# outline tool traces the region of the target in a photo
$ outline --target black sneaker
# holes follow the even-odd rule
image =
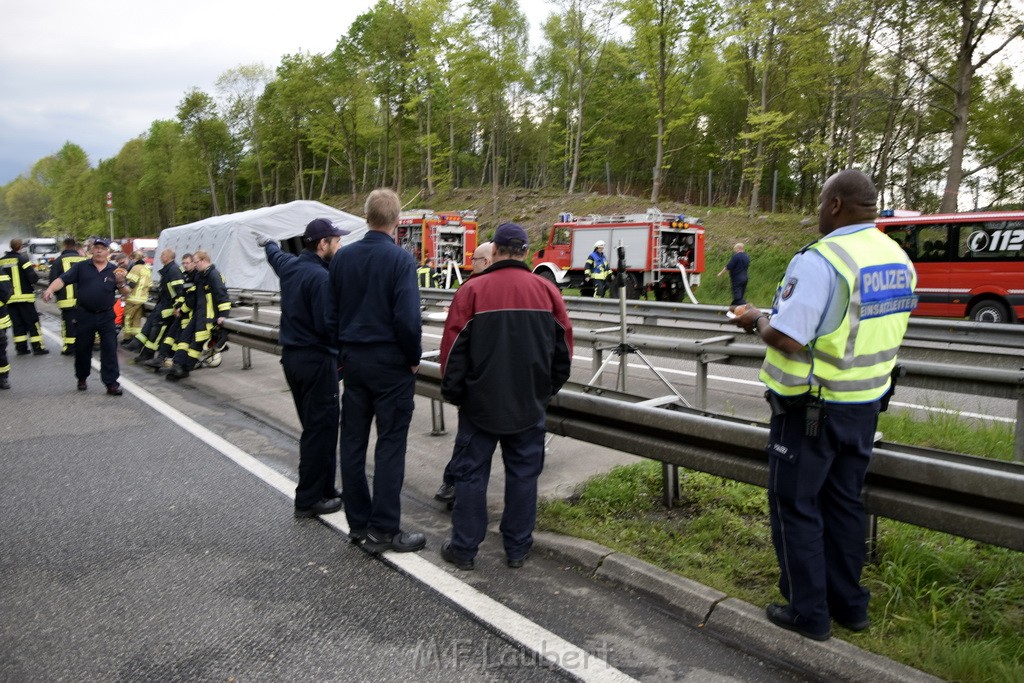
[[[792,612],[788,606],[772,603],[766,609],[767,619],[777,626],[797,633],[802,636],[818,641],[826,641],[832,636],[831,629],[827,628],[823,631],[811,631],[806,626],[806,621]]]
[[[390,550],[397,552],[414,552],[423,549],[426,544],[425,534],[415,532],[399,532],[390,535],[372,531],[368,531],[366,539],[361,547],[371,553],[378,554]]]
[[[527,553],[520,557],[515,558],[511,557],[507,557],[506,561],[507,567],[514,569],[518,569],[523,567],[526,560],[527,560],[531,554]]]
[[[37,356],[42,355],[47,355],[51,352],[47,349],[42,347],[38,347],[33,349],[32,353]]]
[[[440,554],[443,560],[454,565],[458,569],[466,571],[474,570],[475,564],[474,559],[463,559],[456,556],[451,548],[451,540],[445,540],[441,547]]]
[[[455,484],[442,483],[434,496],[435,500],[446,503],[452,503],[455,498]]]
[[[330,514],[339,511],[343,504],[341,498],[332,498],[330,499],[321,499],[312,506],[304,508],[295,507],[293,515],[297,518],[309,518],[321,515]]]

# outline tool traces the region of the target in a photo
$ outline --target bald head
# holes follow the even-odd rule
[[[485,242],[477,246],[473,254],[472,261],[472,268],[474,274],[482,272],[488,268],[493,262],[493,248],[494,246],[492,242]]]
[[[825,182],[820,195],[819,218],[819,230],[824,236],[847,225],[874,221],[877,215],[877,192],[871,179],[863,172],[853,169],[845,169],[833,175]]]

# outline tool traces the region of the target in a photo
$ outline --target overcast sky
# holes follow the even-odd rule
[[[127,141],[144,133],[154,120],[175,118],[178,103],[193,86],[213,94],[215,80],[227,70],[242,64],[261,63],[274,70],[283,55],[304,52],[327,54],[357,16],[375,5],[375,0],[316,0],[312,2],[272,3],[261,0],[176,0],[170,3],[110,0],[100,3],[87,0],[1,0],[0,5],[0,186],[29,171],[36,161],[59,150],[67,140],[83,146],[94,166],[102,159],[113,157]],[[519,0],[532,25],[531,41],[536,40],[538,27],[551,10],[549,0]]]

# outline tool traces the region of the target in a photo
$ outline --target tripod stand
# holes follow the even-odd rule
[[[626,306],[628,283],[625,260],[625,248],[620,242],[617,248],[617,267],[614,274],[619,296],[620,340],[604,360],[601,366],[587,384],[587,388],[597,386],[597,382],[615,357],[619,358],[618,376],[616,389],[621,392],[626,391],[627,358],[628,354],[635,354],[672,394],[663,398],[674,400],[653,399],[643,402],[652,405],[660,405],[677,400],[688,408],[692,406],[638,348],[627,340],[628,332]]]

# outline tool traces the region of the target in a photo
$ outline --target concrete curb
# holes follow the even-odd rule
[[[939,681],[936,677],[870,652],[834,637],[827,642],[817,642],[777,627],[768,621],[764,610],[630,556],[615,552],[597,543],[548,532],[534,532],[534,550],[572,565],[596,577],[631,590],[669,606],[695,626],[702,627],[721,639],[736,643],[742,647],[771,657],[795,668],[838,681],[870,681],[874,683],[919,683]]]

